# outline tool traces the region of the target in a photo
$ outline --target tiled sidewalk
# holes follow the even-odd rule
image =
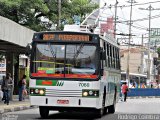
[[[1,101],[0,102],[0,114],[8,112],[17,111],[21,111],[22,110],[34,108],[36,106],[31,106],[29,100],[29,99],[24,100],[26,101],[18,101],[18,99],[14,99],[13,101],[10,101],[9,105],[3,103],[5,102]]]

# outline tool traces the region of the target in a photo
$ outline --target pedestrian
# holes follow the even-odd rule
[[[9,105],[10,93],[12,89],[13,83],[11,76],[11,74],[9,73],[7,73],[4,83],[3,82],[2,87],[4,90],[4,95],[5,99],[4,103],[8,105]]]
[[[22,99],[25,99],[26,94],[27,96],[26,85],[26,75],[23,75],[22,79],[18,82],[19,92],[19,101],[22,101]]]
[[[26,75],[23,75],[22,86],[22,90],[23,88],[22,92],[23,96],[23,101],[27,95],[27,91],[26,88],[27,84],[26,79]]]
[[[121,83],[120,92],[120,100],[123,101],[122,88],[123,83]]]
[[[141,88],[146,88],[145,83],[142,83]]]
[[[127,97],[127,93],[129,90],[126,82],[124,82],[122,86],[122,91],[123,101],[126,102]]]
[[[136,88],[135,83],[133,83],[131,87],[132,88]]]
[[[157,90],[159,88],[159,84],[156,84],[155,87]]]

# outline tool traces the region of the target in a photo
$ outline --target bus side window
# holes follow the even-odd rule
[[[111,68],[113,68],[113,49],[111,45],[110,46],[110,60]]]
[[[113,58],[112,61],[114,70],[115,68],[116,63],[115,60],[116,62],[115,57],[116,52],[115,51],[115,47],[113,47]]]
[[[118,48],[115,48],[115,64],[116,64],[115,68],[118,69]]]
[[[109,43],[109,50],[108,48],[109,54],[109,59],[108,63],[110,68],[111,68],[111,45]]]
[[[117,59],[118,63],[117,61],[118,67],[119,70],[120,68],[120,58],[119,51],[119,47],[117,50],[117,57],[118,61]]]
[[[104,63],[105,67],[107,67],[107,61],[106,48],[106,43],[105,42],[103,43],[104,49],[104,54],[103,54],[105,58]]]
[[[106,66],[109,67],[109,46],[107,42],[106,45]]]
[[[106,45],[104,41],[103,46],[104,46],[103,48],[104,54],[103,52],[105,63],[106,61]]]
[[[110,45],[108,43],[107,45],[108,47],[107,48],[108,60],[108,67],[110,68],[111,67],[110,60],[110,51],[109,53],[110,49]]]

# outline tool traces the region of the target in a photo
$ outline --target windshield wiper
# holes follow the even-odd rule
[[[54,50],[52,48],[50,42],[49,45],[48,45],[50,49],[51,53],[53,57],[54,59],[55,57],[55,63],[56,61],[56,52],[54,55]]]
[[[76,59],[81,52],[83,47],[84,47],[84,44],[81,44],[74,56],[74,59]]]

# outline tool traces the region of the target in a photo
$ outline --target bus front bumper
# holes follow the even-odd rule
[[[64,108],[68,107],[71,108],[69,107],[88,108],[93,108],[97,109],[101,108],[100,103],[100,102],[99,98],[91,98],[75,97],[56,97],[40,96],[30,96],[30,99],[31,105],[42,106],[59,108],[60,107],[66,107]]]

